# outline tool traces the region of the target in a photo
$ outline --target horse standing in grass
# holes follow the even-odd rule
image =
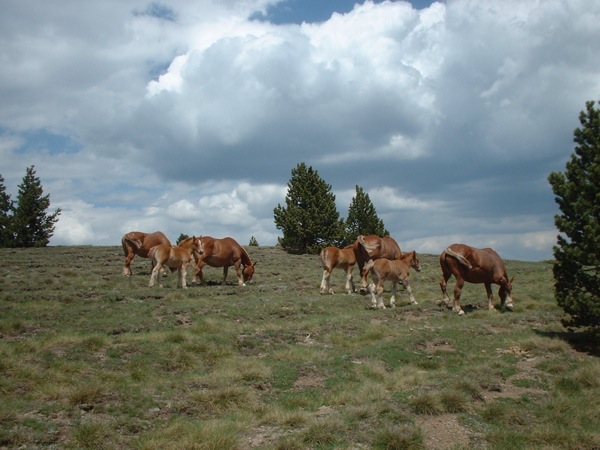
[[[338,268],[346,271],[346,283],[345,287],[348,294],[355,292],[355,286],[352,277],[352,273],[356,260],[356,249],[359,244],[356,243],[342,248],[331,246],[323,248],[320,254],[323,270],[323,276],[320,288],[320,294],[334,294],[333,290],[330,285],[330,277],[334,268]]]
[[[372,308],[376,308],[385,309],[383,298],[384,284],[386,280],[392,281],[392,288],[389,306],[395,308],[395,297],[397,290],[398,282],[401,282],[408,293],[411,304],[418,304],[412,293],[409,281],[409,270],[412,268],[417,271],[421,271],[421,267],[420,262],[415,251],[404,253],[400,259],[392,260],[382,258],[375,260],[370,271],[373,281],[369,286],[369,290],[372,296]]]
[[[501,302],[501,306],[513,310],[513,301],[511,296],[512,284],[514,278],[509,280],[504,263],[499,255],[492,248],[477,249],[464,244],[453,244],[442,252],[439,259],[443,275],[440,284],[443,296],[442,302],[450,308],[450,299],[447,292],[447,281],[453,274],[456,279],[454,294],[453,310],[460,315],[464,314],[460,304],[460,296],[465,282],[480,284],[484,283],[488,299],[488,309],[494,310],[493,293],[491,287],[492,283],[499,285],[499,295]]]
[[[256,262],[252,262],[250,257],[246,250],[236,241],[230,237],[218,239],[208,236],[200,237],[204,246],[204,252],[196,257],[196,267],[192,283],[196,283],[198,276],[202,285],[206,285],[202,270],[206,264],[213,267],[223,267],[223,276],[222,285],[225,285],[229,267],[234,265],[236,272],[239,286],[245,286],[253,277]]]
[[[402,252],[397,242],[389,236],[381,237],[374,235],[359,235],[355,242],[356,248],[356,256],[361,274],[362,289],[367,289],[367,276],[370,270],[373,266],[375,260],[382,258],[393,260],[397,260],[401,258]]]
[[[171,243],[169,240],[162,232],[158,231],[151,233],[147,233],[135,231],[124,234],[122,238],[122,245],[125,256],[125,263],[123,269],[123,275],[128,276],[132,275],[132,271],[130,266],[132,261],[136,255],[145,258],[150,258],[149,253],[152,247],[161,244],[165,244],[171,247]],[[151,265],[151,269],[153,269],[154,265]]]
[[[150,278],[149,287],[153,287],[157,283],[161,288],[160,276],[160,272],[163,267],[167,267],[173,271],[177,268],[178,274],[178,282],[177,287],[186,289],[186,274],[188,266],[192,263],[195,255],[203,253],[204,249],[201,238],[191,237],[182,241],[175,247],[165,244],[160,244],[152,248],[149,253],[154,265]]]

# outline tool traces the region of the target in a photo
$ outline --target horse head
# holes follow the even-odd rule
[[[514,280],[514,276],[509,280],[503,279],[500,283],[499,296],[501,300],[501,304],[511,311],[513,310],[513,300],[511,294],[512,288],[512,284]]]
[[[414,269],[415,271],[420,272],[422,269],[420,262],[417,256],[416,251],[411,251],[413,252],[404,253],[403,258],[401,259],[410,258],[408,262],[410,267]]]
[[[254,263],[244,266],[242,272],[244,283],[251,281],[252,278],[254,273],[254,269],[256,264],[256,262],[252,262]]]

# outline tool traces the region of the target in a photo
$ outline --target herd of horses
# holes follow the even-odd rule
[[[122,245],[125,255],[125,262],[122,273],[127,276],[132,275],[131,262],[136,255],[151,259],[151,275],[149,284],[150,288],[156,284],[160,285],[160,275],[164,268],[178,271],[178,287],[186,288],[186,273],[191,264],[194,268],[193,285],[199,278],[202,285],[206,285],[203,275],[202,270],[205,265],[223,268],[223,277],[222,284],[225,284],[229,267],[235,267],[239,285],[243,286],[252,279],[256,262],[253,262],[245,249],[233,239],[229,237],[218,239],[208,236],[193,237],[184,239],[174,247],[167,237],[161,232],[147,233],[135,231],[124,234],[122,238]]]
[[[222,284],[226,283],[229,266],[235,268],[239,286],[243,286],[252,279],[256,262],[252,261],[247,251],[231,237],[219,239],[207,236],[185,238],[174,247],[162,232],[158,231],[153,233],[131,232],[124,235],[121,241],[126,258],[122,273],[127,276],[132,275],[131,262],[135,255],[151,259],[151,274],[149,286],[160,285],[160,277],[165,268],[178,272],[178,287],[186,288],[186,272],[191,265],[194,269],[193,284],[199,280],[202,285],[206,284],[201,271],[206,265],[223,268]],[[421,271],[421,266],[416,252],[402,252],[397,242],[389,236],[360,235],[354,243],[343,248],[331,246],[323,248],[320,254],[323,270],[323,275],[320,287],[321,294],[334,294],[330,282],[331,273],[336,268],[346,271],[346,292],[350,294],[356,292],[352,274],[354,267],[358,264],[361,280],[361,291],[371,293],[372,308],[385,308],[383,299],[384,283],[389,280],[392,284],[389,306],[394,308],[398,284],[403,284],[411,304],[417,304],[410,287],[409,276],[410,269]],[[464,244],[453,244],[446,248],[439,257],[442,274],[440,285],[443,297],[441,302],[460,315],[465,314],[459,301],[465,282],[485,285],[489,309],[494,309],[492,284],[500,285],[499,296],[502,308],[513,310],[511,293],[513,280],[508,278],[504,262],[492,248],[477,249]],[[447,282],[452,275],[456,280],[452,302],[447,294]],[[373,282],[366,283],[369,273]]]

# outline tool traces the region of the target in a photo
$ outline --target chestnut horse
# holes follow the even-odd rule
[[[359,244],[356,243],[342,248],[331,246],[323,248],[320,254],[323,270],[323,276],[320,288],[320,294],[334,294],[333,290],[330,285],[330,277],[334,268],[338,268],[346,271],[346,283],[345,287],[348,294],[355,292],[355,286],[352,277],[352,273],[356,260],[356,249]]]
[[[381,238],[375,235],[366,235],[368,236],[359,235],[355,243],[357,244],[356,257],[361,273],[362,288],[366,290],[367,284],[367,276],[370,270],[373,266],[375,260],[382,258],[393,260],[398,260],[402,256],[402,252],[397,242],[389,236]]]
[[[149,258],[149,252],[152,247],[161,244],[166,244],[171,246],[171,242],[169,240],[162,232],[158,231],[151,233],[147,233],[135,231],[124,234],[122,238],[122,245],[125,256],[125,263],[123,269],[123,275],[128,276],[132,275],[132,271],[130,265],[135,255],[145,258]]]
[[[214,267],[223,267],[223,278],[222,285],[225,285],[229,267],[234,266],[236,270],[239,286],[243,286],[252,279],[256,262],[252,262],[250,257],[246,250],[236,241],[230,237],[218,239],[208,236],[201,237],[204,247],[204,253],[196,257],[196,267],[192,283],[196,283],[198,276],[202,285],[206,285],[203,275],[202,268],[207,265]]]
[[[194,255],[203,253],[203,244],[200,238],[192,237],[183,240],[175,247],[164,243],[153,247],[149,253],[154,265],[150,278],[149,287],[153,287],[156,281],[161,288],[162,286],[160,279],[160,271],[165,266],[172,270],[178,269],[178,288],[187,288],[186,281],[186,274],[188,266],[193,262]]]
[[[487,294],[489,310],[494,310],[493,295],[491,287],[492,283],[499,285],[499,295],[502,307],[513,310],[513,301],[511,296],[512,284],[514,278],[509,280],[504,263],[498,254],[491,248],[477,249],[464,244],[453,244],[442,252],[439,259],[443,275],[440,284],[443,296],[442,302],[450,308],[450,301],[447,291],[447,281],[454,274],[456,281],[454,292],[454,301],[452,309],[460,315],[464,314],[460,304],[460,296],[465,282],[480,284],[484,283]]]
[[[421,271],[421,267],[420,262],[415,251],[404,253],[400,259],[394,260],[383,258],[375,260],[370,271],[373,281],[369,286],[369,290],[372,296],[372,308],[376,308],[385,309],[383,298],[384,284],[386,280],[392,281],[392,288],[389,306],[395,308],[395,297],[397,290],[398,282],[401,282],[408,293],[411,304],[418,304],[412,293],[409,281],[409,270],[412,268],[417,271]]]

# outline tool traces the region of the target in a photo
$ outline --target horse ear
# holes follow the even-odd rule
[[[509,284],[511,284],[512,286],[515,277],[514,276],[509,280]]]

